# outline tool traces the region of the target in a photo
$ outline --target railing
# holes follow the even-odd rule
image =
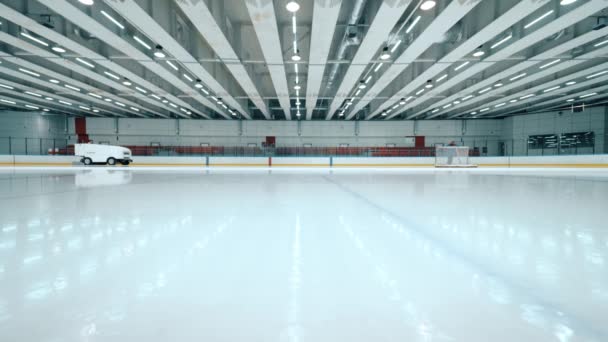
[[[292,146],[263,147],[255,146],[193,146],[189,145],[149,146],[120,144],[131,149],[134,156],[311,156],[320,156],[395,157],[433,157],[436,149],[432,146],[419,148],[413,147],[333,147],[305,146],[296,147]],[[531,148],[527,139],[511,140],[503,140],[479,139],[456,137],[427,137],[427,145],[431,145],[453,141],[459,145],[470,146],[470,156],[535,156],[598,154],[602,153],[603,149],[592,146],[579,147]],[[0,155],[74,155],[73,141],[62,138],[35,138],[13,137],[0,137]]]

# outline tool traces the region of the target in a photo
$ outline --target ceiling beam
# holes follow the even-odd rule
[[[61,96],[50,92],[27,86],[23,84],[4,79],[0,79],[0,83],[6,86],[10,86],[14,89],[8,89],[5,87],[0,87],[0,93],[4,93],[9,94],[20,99],[21,102],[38,106],[42,108],[47,108],[60,107],[62,111],[66,108],[68,112],[83,112],[90,115],[99,116],[104,116],[102,112],[121,117],[125,117],[125,115],[106,110],[100,107],[92,107],[89,103],[85,103]],[[83,106],[91,108],[91,111],[86,111],[77,106]],[[72,106],[58,102],[59,100],[73,104],[76,106]],[[25,93],[27,91],[41,95],[40,97]],[[0,73],[6,72],[6,68],[0,67]],[[98,109],[99,113],[92,112],[92,109]],[[54,100],[48,100],[45,98],[51,98]],[[22,98],[27,98],[27,100],[23,100]]]
[[[473,1],[465,2],[453,1],[439,14],[422,33],[418,36],[382,75],[365,94],[345,118],[350,119],[361,110],[404,71],[412,63],[435,43],[438,37],[442,36],[467,14],[481,2]],[[457,52],[448,54],[443,60],[433,66],[406,86],[387,102],[382,108],[387,108],[391,106],[402,98],[401,94],[406,93],[407,89],[419,86],[424,82],[432,78],[431,73],[437,74],[449,67],[450,61],[454,62],[496,35],[505,28],[510,26],[515,19],[503,16],[498,21],[502,18],[504,22],[489,24],[486,30],[479,33],[456,48]],[[517,5],[520,11],[511,14],[531,13],[535,8],[537,0],[527,0]],[[493,27],[492,31],[488,27]]]
[[[89,59],[115,73],[127,78],[135,84],[138,84],[160,97],[164,97],[168,100],[180,106],[195,112],[200,112],[186,102],[141,77],[130,70],[114,62],[108,58],[74,41],[51,29],[46,27],[15,10],[3,4],[0,4],[0,16],[45,38],[75,53],[81,57]],[[130,95],[144,102],[180,116],[187,117],[178,110],[176,110],[168,104],[163,103],[157,100],[153,100],[142,94],[137,92]],[[120,88],[122,84],[112,87],[124,91],[124,87]],[[211,118],[206,114],[202,113],[201,115],[207,118]]]
[[[534,87],[501,97],[502,98],[486,103],[466,112],[475,111],[479,113],[479,109],[490,108],[490,110],[479,114],[484,116],[489,114],[496,110],[491,108],[504,102],[508,104],[499,107],[501,111],[514,107],[518,107],[530,103],[548,98],[553,97],[557,94],[568,92],[587,87],[596,83],[608,80],[608,76],[596,77],[591,78],[584,81],[579,79],[600,72],[608,71],[608,63],[603,63],[592,67],[584,69],[580,71],[560,77],[552,81],[543,83]],[[558,90],[547,92],[543,91],[557,86],[562,87]],[[569,81],[575,81],[578,83],[568,86],[564,85]],[[521,100],[522,97],[530,94],[535,96]],[[452,115],[451,118],[463,115],[463,113]],[[510,103],[511,100],[517,100],[517,102]],[[608,53],[608,47],[604,49]]]
[[[162,46],[164,51],[170,53],[177,61],[181,62],[182,66],[202,81],[207,87],[211,91],[226,104],[234,109],[247,119],[251,119],[249,113],[243,108],[239,102],[235,100],[229,92],[225,90],[222,86],[196,59],[190,52],[179,43],[155,20],[133,0],[104,0],[104,2],[156,43]],[[168,16],[172,13],[164,13]]]
[[[315,0],[313,7],[313,16],[311,34],[310,50],[306,94],[306,119],[311,120],[317,101],[319,95],[324,73],[331,47],[338,18],[340,11],[342,0],[333,1],[325,0]]]
[[[282,51],[274,6],[274,1],[245,0],[246,6],[263,53],[270,75],[277,96],[281,107],[287,120],[291,120],[291,114],[290,93],[287,81]]]
[[[116,105],[116,97],[112,94],[102,91],[96,88],[92,88],[86,84],[75,80],[62,74],[43,68],[38,65],[4,53],[0,51],[0,58],[11,63],[24,67],[26,70],[30,70],[64,82],[64,84],[68,84],[79,88],[85,91],[85,93],[67,88],[58,84],[54,84],[46,80],[31,76],[17,70],[5,67],[0,68],[1,72],[16,78],[21,79],[45,88],[55,90],[55,94],[60,93],[81,99],[81,101],[86,101],[90,103],[95,103],[100,106],[105,107],[110,107],[116,110],[129,113],[136,116],[147,117],[143,112],[139,112],[123,107]],[[114,101],[114,102],[105,101],[86,94],[88,93],[94,93]],[[131,106],[132,102],[119,98],[119,102]]]
[[[237,55],[229,41],[216,21],[213,15],[203,0],[199,2],[180,1],[176,1],[177,5],[190,20],[193,25],[213,49],[216,54],[232,74],[243,90],[251,100],[267,119],[271,118],[270,113],[266,104],[260,95],[252,79]]]
[[[167,82],[184,93],[188,94],[192,94],[192,99],[205,106],[219,113],[227,119],[231,119],[231,117],[209,100],[196,91],[173,73],[162,66],[149,56],[136,48],[103,25],[98,22],[66,0],[36,0],[61,15],[76,25],[90,32],[94,32],[96,37],[110,46],[126,55],[166,81]],[[200,110],[195,111],[200,113]]]
[[[440,111],[426,118],[432,118],[443,115],[463,107],[470,106],[474,103],[484,101],[495,96],[496,91],[492,90],[481,95],[473,92],[483,88],[491,87],[497,82],[501,82],[506,83],[506,80],[515,76],[525,73],[525,77],[515,80],[511,83],[497,89],[498,91],[503,92],[527,84],[547,75],[549,75],[586,62],[591,58],[595,58],[600,57],[606,54],[606,49],[602,48],[560,63],[544,70],[540,69],[529,70],[533,67],[539,64],[548,62],[553,58],[559,57],[575,48],[601,38],[608,34],[608,26],[599,30],[594,30],[581,35],[542,53],[486,79],[478,84],[464,90],[469,95],[476,95],[472,98],[450,107],[448,111]],[[446,99],[442,103],[451,101]],[[452,96],[456,95],[460,95],[462,91]]]
[[[339,87],[327,113],[326,120],[330,120],[336,111],[348,97],[349,92],[359,83],[362,74],[377,53],[378,49],[385,44],[391,31],[411,2],[413,0],[384,0],[377,11],[376,15],[354,57]]]
[[[591,1],[580,6],[517,40],[479,62],[474,64],[467,69],[446,81],[441,85],[435,88],[413,101],[401,107],[391,115],[386,117],[387,120],[399,115],[409,109],[434,99],[434,96],[446,91],[455,86],[463,83],[475,75],[485,70],[508,57],[513,55],[541,41],[549,36],[558,32],[596,13],[604,8],[608,7],[608,1],[598,0],[600,1]],[[423,111],[418,111],[413,114],[408,116],[408,119],[412,119],[423,114],[430,109],[439,107],[450,102],[446,99],[442,101],[435,102],[429,107],[425,107]]]

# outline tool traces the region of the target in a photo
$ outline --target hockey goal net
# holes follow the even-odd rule
[[[478,167],[470,162],[469,157],[469,147],[463,146],[437,146],[435,156],[435,167],[444,167],[465,168]]]

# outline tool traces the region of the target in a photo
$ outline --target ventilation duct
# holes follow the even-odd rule
[[[345,58],[348,48],[353,45],[359,45],[360,41],[359,32],[356,26],[362,15],[366,0],[356,0],[353,6],[353,10],[348,20],[346,29],[340,45],[336,54],[336,60],[341,60]],[[339,70],[341,63],[334,63],[329,73],[327,84],[329,86],[333,85]]]

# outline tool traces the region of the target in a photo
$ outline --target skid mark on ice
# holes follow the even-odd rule
[[[499,300],[511,289],[511,293],[518,293],[520,298],[528,298],[529,304],[521,304],[524,318],[538,317],[540,315],[547,317],[555,323],[556,335],[560,342],[569,341],[571,333],[564,335],[562,331],[569,331],[573,327],[579,333],[601,341],[608,341],[608,334],[595,328],[585,321],[560,309],[557,305],[547,300],[536,290],[516,283],[464,254],[460,253],[449,245],[426,232],[425,227],[415,223],[371,200],[364,195],[353,190],[328,176],[322,176],[326,181],[336,186],[353,197],[380,212],[379,216],[389,217],[408,230],[413,235],[429,243],[446,256],[478,271],[478,273],[493,283],[495,291],[490,295]]]

